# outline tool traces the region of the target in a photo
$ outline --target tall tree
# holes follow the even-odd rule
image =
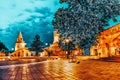
[[[59,43],[59,45],[63,46],[61,47],[62,49],[67,51],[66,55],[68,59],[70,57],[68,56],[72,53],[70,52],[75,49],[75,45],[68,39],[67,39],[63,42],[65,43]],[[66,41],[67,40],[69,41]]]
[[[40,40],[40,36],[37,34],[34,39],[32,44],[31,45],[31,50],[37,51],[36,52],[36,56],[38,56],[38,53],[43,51],[42,48],[43,48],[43,44]]]
[[[55,17],[52,23],[53,23],[55,29],[57,29],[61,36],[61,40],[62,42],[67,38],[71,38],[73,43],[84,49],[85,55],[89,55],[89,51],[90,47],[94,44],[97,37],[96,33],[97,34],[103,30],[104,28],[104,26],[108,25],[107,22],[109,19],[113,18],[114,21],[116,21],[116,19],[115,17],[120,14],[120,5],[118,0],[60,0],[60,3],[62,3],[64,2],[68,4],[68,8],[64,9],[64,8],[57,9],[59,10],[55,13]]]
[[[6,53],[6,56],[8,52],[8,48],[0,41],[0,51],[1,51],[5,53]]]

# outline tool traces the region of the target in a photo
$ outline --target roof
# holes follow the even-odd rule
[[[24,43],[23,36],[22,38],[22,33],[20,32],[17,39],[16,43]]]
[[[113,34],[119,31],[120,31],[120,24],[117,24],[113,26],[99,33],[102,35],[106,35]]]

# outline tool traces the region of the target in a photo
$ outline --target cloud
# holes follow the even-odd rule
[[[16,40],[17,37],[20,31],[22,31],[23,35],[23,37],[28,46],[30,45],[33,40],[33,39],[36,34],[39,34],[41,36],[41,40],[45,43],[52,43],[53,39],[53,33],[54,27],[53,29],[52,23],[51,23],[54,16],[55,11],[60,7],[62,6],[60,5],[59,4],[59,0],[27,0],[23,1],[19,0],[14,0],[6,2],[5,0],[0,0],[0,3],[3,3],[0,6],[3,9],[0,9],[1,14],[0,17],[1,17],[0,20],[2,24],[0,24],[0,26],[4,26],[5,28],[0,27],[0,40],[4,42],[6,46],[10,49],[14,47]],[[8,6],[5,5],[9,4],[8,5]]]
[[[7,29],[6,27],[6,32],[8,32],[7,36],[4,36],[3,40],[4,38],[8,38],[10,39],[5,41],[6,44],[11,44],[6,46],[9,48],[14,47],[14,43],[16,42],[16,39],[20,31],[24,34],[23,35],[24,39],[27,44],[27,46],[30,46],[31,42],[32,42],[35,35],[38,34],[41,36],[41,41],[43,41],[45,43],[52,43],[53,39],[53,27],[49,19],[45,19],[49,16],[44,15],[44,17],[35,16],[34,14],[34,16],[30,16],[29,18],[24,21],[17,22],[12,24],[11,23]]]

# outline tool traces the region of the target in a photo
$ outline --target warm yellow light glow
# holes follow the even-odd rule
[[[26,44],[22,37],[22,33],[20,31],[20,35],[19,33],[17,40],[15,44],[15,52],[11,53],[10,56],[19,57],[24,57],[31,56],[31,54],[27,47],[25,47]]]
[[[2,60],[3,61],[5,61],[4,57]]]
[[[26,44],[22,43],[22,47],[25,47],[25,45]]]
[[[10,59],[10,56],[8,56],[8,59]]]
[[[65,42],[68,43],[71,41],[68,39],[66,39]]]
[[[100,33],[97,40],[97,44],[91,47],[90,51],[91,55],[93,55],[103,57],[109,57],[113,56],[120,55],[119,52],[120,54],[119,49],[120,47],[118,47],[120,43],[119,39],[120,37],[120,24],[118,24],[108,29],[101,32]]]

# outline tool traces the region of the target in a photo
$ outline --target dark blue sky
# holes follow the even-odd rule
[[[41,36],[41,41],[43,41],[45,43],[52,43],[53,39],[53,31],[54,29],[51,23],[52,20],[54,16],[54,14],[57,10],[58,8],[63,7],[68,7],[64,4],[59,4],[59,0],[6,0],[0,0],[0,39],[9,49],[14,48],[14,47],[16,40],[17,37],[20,31],[23,33],[23,37],[28,47],[32,41],[35,35],[38,34]]]

